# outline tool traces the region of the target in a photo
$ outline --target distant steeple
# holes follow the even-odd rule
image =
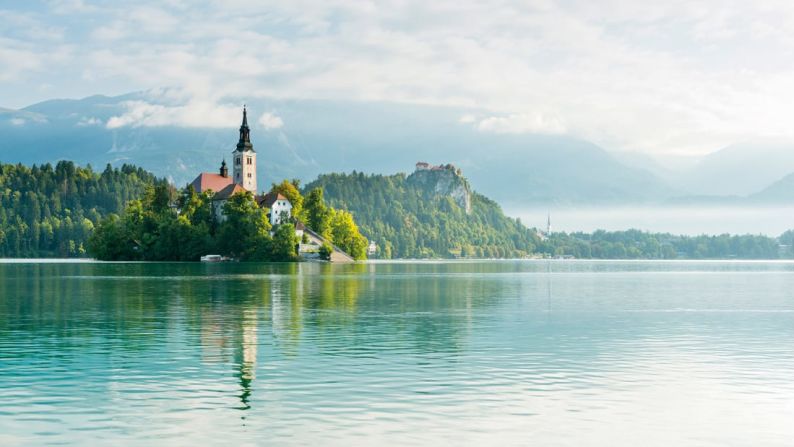
[[[242,152],[247,151],[254,151],[252,144],[250,140],[250,129],[247,122],[247,110],[244,105],[242,123],[240,129],[240,134],[238,143],[236,147],[238,151]]]
[[[551,222],[550,213],[548,213],[547,217],[547,221],[546,234],[547,236],[551,234],[552,230],[552,226]]]

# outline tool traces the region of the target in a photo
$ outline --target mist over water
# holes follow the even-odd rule
[[[546,208],[524,208],[507,205],[504,209],[507,215],[520,218],[526,226],[545,229],[548,214],[551,215],[552,227],[553,231],[573,232],[578,231],[591,232],[599,229],[613,231],[636,229],[648,231],[687,235],[714,234],[762,234],[770,236],[777,236],[790,229],[794,229],[794,206],[764,207],[732,207],[694,206],[598,207],[550,206]]]

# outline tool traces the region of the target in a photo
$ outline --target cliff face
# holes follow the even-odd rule
[[[428,195],[447,196],[451,197],[461,208],[464,208],[467,214],[471,213],[471,190],[467,180],[462,175],[460,171],[451,165],[430,168],[418,169],[407,178],[408,182],[425,191]]]

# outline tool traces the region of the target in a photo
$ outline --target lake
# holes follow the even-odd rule
[[[406,262],[341,265],[314,264],[0,263],[0,442],[1,446],[70,445],[186,446],[195,445],[409,445],[792,446],[794,426],[794,262],[678,262],[556,261]]]

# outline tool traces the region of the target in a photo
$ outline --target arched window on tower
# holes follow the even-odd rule
[[[236,158],[236,165],[239,165],[237,166],[241,165],[241,160],[238,156],[238,158]]]

